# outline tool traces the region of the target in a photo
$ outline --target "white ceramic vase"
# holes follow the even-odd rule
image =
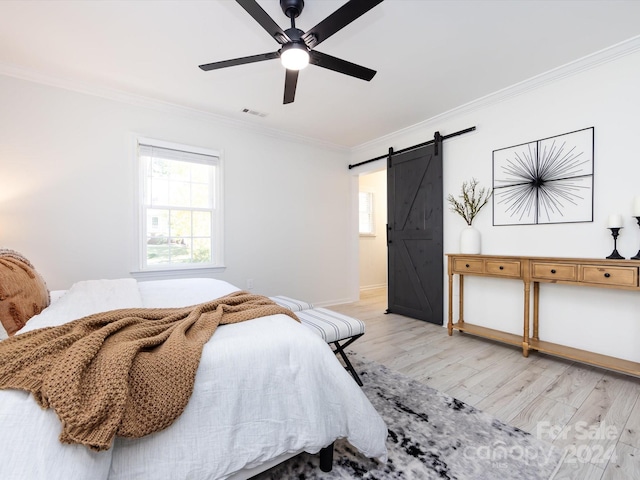
[[[468,226],[460,233],[460,253],[473,254],[481,254],[481,236],[479,231],[472,226]]]

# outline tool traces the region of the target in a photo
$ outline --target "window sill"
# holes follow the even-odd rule
[[[186,268],[147,270],[130,271],[130,273],[133,278],[140,281],[171,279],[182,278],[209,277],[215,274],[221,273],[226,270],[226,266],[217,266],[215,267],[196,267]]]

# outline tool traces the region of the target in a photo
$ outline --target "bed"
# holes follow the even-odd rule
[[[63,444],[57,439],[62,427],[54,411],[41,409],[27,391],[0,390],[0,477],[5,480],[107,479],[111,480],[158,479],[236,479],[247,478],[300,452],[316,453],[339,438],[345,438],[364,455],[386,461],[386,427],[382,419],[324,341],[304,326],[285,315],[279,314],[219,327],[204,347],[192,395],[183,413],[166,429],[138,439],[116,437],[110,450],[95,452],[84,446]],[[56,326],[93,313],[123,308],[146,307],[181,307],[201,303],[235,292],[238,288],[226,282],[212,279],[189,279],[137,282],[132,279],[80,281],[64,292],[53,292],[51,305],[32,318],[17,334],[48,326]]]

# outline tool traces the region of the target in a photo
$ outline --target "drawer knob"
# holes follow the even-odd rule
[[[604,273],[604,277],[607,278],[611,277],[610,276],[610,273]]]
[[[554,274],[556,273],[556,270],[555,269],[551,269],[551,273]]]
[[[502,270],[504,269],[504,266],[501,265],[500,267],[499,265],[499,269]]]
[[[466,264],[465,267],[468,268],[471,266],[468,264]]]

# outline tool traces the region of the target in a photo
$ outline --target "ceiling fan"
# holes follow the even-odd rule
[[[304,7],[304,0],[280,0],[280,5],[283,12],[291,21],[291,27],[285,30],[279,27],[255,0],[235,0],[282,46],[278,51],[200,65],[199,68],[205,71],[280,58],[286,72],[283,104],[288,104],[294,101],[299,71],[310,63],[331,70],[368,81],[372,79],[377,71],[313,50],[316,46],[382,2],[384,0],[351,0],[308,31],[304,32],[295,26],[295,20],[301,13]]]

